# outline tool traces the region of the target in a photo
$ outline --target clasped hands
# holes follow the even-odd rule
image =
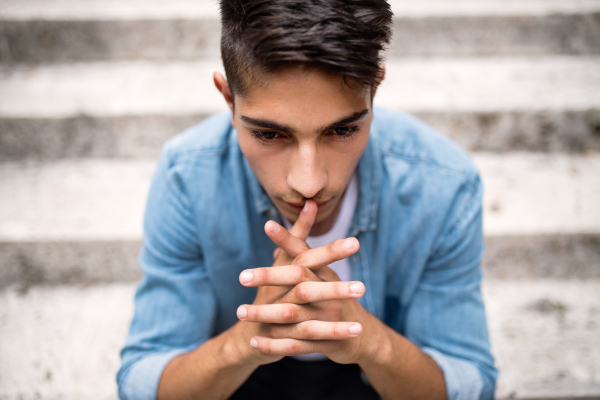
[[[247,323],[245,337],[253,348],[257,349],[260,364],[270,363],[287,356],[318,352],[339,363],[358,363],[375,344],[367,342],[364,327],[369,325],[368,321],[375,317],[368,313],[356,299],[364,295],[365,287],[361,281],[342,282],[337,275],[328,265],[356,253],[359,247],[358,239],[350,238],[337,240],[326,246],[312,249],[305,242],[314,222],[317,211],[316,203],[309,199],[293,227],[288,231],[273,221],[266,222],[265,232],[280,248],[274,252],[275,261],[272,267],[245,270],[240,275],[240,283],[247,287],[259,287],[253,305],[241,305],[237,311],[238,318]]]

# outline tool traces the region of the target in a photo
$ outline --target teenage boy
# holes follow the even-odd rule
[[[163,150],[148,199],[140,264],[145,274],[135,297],[135,312],[118,376],[121,399],[329,398],[360,399],[493,399],[496,372],[490,352],[483,304],[480,292],[482,240],[481,181],[468,156],[450,141],[408,115],[372,107],[373,98],[385,72],[380,55],[391,36],[392,13],[386,1],[294,0],[221,0],[222,56],[227,79],[215,72],[214,82],[231,110],[213,116],[171,140]]]

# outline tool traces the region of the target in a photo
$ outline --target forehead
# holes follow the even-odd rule
[[[242,115],[254,118],[266,118],[293,126],[301,124],[307,128],[311,126],[319,126],[361,110],[370,109],[371,97],[371,90],[355,84],[349,84],[340,76],[324,72],[318,69],[298,68],[281,70],[270,74],[251,87],[243,97],[236,97],[236,117]]]

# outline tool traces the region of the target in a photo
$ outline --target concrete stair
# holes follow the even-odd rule
[[[4,0],[1,7],[0,62],[49,62],[137,59],[141,58],[157,60],[185,59],[192,60],[219,56],[219,18],[216,0],[177,0],[166,4],[157,0],[136,0],[125,2],[116,0],[75,2],[71,0]],[[485,0],[427,0],[417,2],[391,1],[395,15],[395,40],[389,54],[396,56],[451,55],[580,54],[600,54],[600,6],[597,0],[505,0],[501,1]]]
[[[134,284],[114,283],[103,285],[38,286],[34,287],[11,286],[0,291],[0,361],[0,398],[7,400],[19,399],[70,400],[90,399],[101,400],[117,399],[115,374],[119,366],[119,353],[133,312]],[[486,279],[483,288],[493,349],[501,373],[496,394],[499,399],[588,399],[600,399],[600,379],[598,372],[600,353],[599,317],[600,281],[567,281],[547,279],[513,281]]]
[[[15,160],[24,158],[51,159],[70,157],[139,157],[156,156],[161,145],[167,138],[216,111],[224,109],[226,104],[212,84],[212,72],[223,70],[218,60],[161,62],[145,61],[102,62],[67,64],[6,66],[0,69],[0,157]],[[582,152],[600,149],[600,60],[600,56],[571,57],[546,55],[546,57],[428,58],[390,59],[387,64],[387,76],[375,99],[378,105],[412,112],[471,151],[553,151]]]
[[[15,283],[44,284],[109,282],[137,279],[139,275],[136,256],[141,239],[141,229],[145,200],[155,161],[142,159],[124,160],[89,159],[57,161],[52,163],[22,162],[0,164],[0,266],[0,282],[6,285]],[[481,171],[486,186],[484,230],[489,242],[484,265],[489,276],[507,278],[545,276],[560,277],[600,278],[600,210],[600,155],[553,155],[521,153],[497,154],[475,153],[474,158]]]
[[[134,283],[141,276],[137,264],[145,199],[158,153],[165,140],[225,106],[212,84],[211,73],[223,70],[218,58],[219,20],[215,0],[84,0],[0,0],[0,399],[115,399],[118,356],[132,314]],[[376,97],[376,104],[412,112],[471,151],[485,183],[484,226],[488,246],[484,260],[484,292],[494,353],[501,371],[497,394],[499,399],[600,399],[600,165],[600,0],[403,0],[391,2],[395,13],[395,39],[388,52],[387,76]]]

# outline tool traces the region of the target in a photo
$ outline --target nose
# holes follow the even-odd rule
[[[321,190],[326,187],[328,181],[328,177],[325,165],[325,161],[319,155],[319,151],[315,143],[306,144],[300,144],[296,149],[291,159],[291,166],[287,178],[287,182],[290,187],[306,198],[312,198]]]

